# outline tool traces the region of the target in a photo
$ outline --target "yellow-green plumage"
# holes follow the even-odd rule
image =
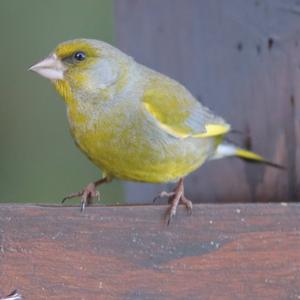
[[[77,145],[89,158],[93,162],[106,173],[108,177],[147,182],[163,182],[172,181],[185,176],[199,167],[208,159],[234,155],[257,161],[266,162],[263,158],[251,152],[237,148],[232,145],[227,146],[220,144],[224,135],[230,130],[230,126],[221,118],[215,115],[194,98],[182,85],[166,76],[137,63],[133,59],[117,49],[101,41],[82,39],[77,39],[60,44],[49,57],[31,68],[31,69],[52,80],[56,88],[65,100],[71,132]],[[81,58],[74,57],[78,54]]]
[[[56,82],[56,87],[66,100],[68,117],[72,134],[79,148],[99,167],[111,177],[147,182],[163,182],[172,181],[193,171],[206,161],[214,152],[217,146],[217,140],[215,136],[226,133],[229,129],[229,125],[220,118],[213,115],[208,109],[203,107],[182,85],[166,76],[142,66],[118,50],[104,43],[92,41],[87,41],[84,48],[88,49],[89,45],[99,47],[99,57],[93,59],[79,69],[74,68],[65,72],[65,80]],[[90,69],[95,59],[114,60],[117,64],[117,76],[122,77],[122,84],[117,80],[99,89],[88,83],[92,81],[97,84],[97,78],[92,78],[95,73]],[[217,132],[206,138],[208,124],[217,126]],[[67,43],[67,53],[74,46],[73,53],[78,48],[77,42]],[[63,57],[63,44],[56,51]],[[84,43],[81,39],[80,44],[82,49]],[[199,138],[196,134],[205,135]]]

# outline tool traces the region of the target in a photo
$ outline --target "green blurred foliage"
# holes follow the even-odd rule
[[[53,0],[49,1],[35,0],[0,0],[0,7],[1,64],[0,75],[0,137],[1,141],[0,154],[0,202],[59,202],[62,197],[71,192],[77,191],[89,182],[98,179],[100,174],[98,169],[75,147],[69,133],[64,103],[49,81],[27,71],[28,67],[44,57],[61,41],[80,37],[95,38],[109,42],[113,42],[113,3],[109,0]],[[107,203],[122,199],[122,191],[120,183],[116,182],[101,188],[103,198]]]

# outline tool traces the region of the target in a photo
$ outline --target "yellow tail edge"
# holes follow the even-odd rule
[[[237,148],[235,154],[236,156],[249,162],[266,164],[267,165],[280,169],[286,169],[286,167],[275,163],[267,160],[263,157],[251,151],[240,148]]]

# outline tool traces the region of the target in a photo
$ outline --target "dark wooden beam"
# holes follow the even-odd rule
[[[220,299],[224,300],[241,299],[300,299],[300,204],[282,204],[196,205],[190,218],[181,206],[173,223],[167,227],[161,220],[167,206],[88,207],[85,213],[80,213],[78,207],[53,207],[24,205],[0,205],[0,297],[17,288],[25,299],[136,299],[142,300],[149,299]]]
[[[297,163],[300,158],[300,125],[299,121],[300,109],[300,24],[299,20],[300,8],[298,0],[250,0],[246,1],[194,0],[115,0],[117,45],[139,62],[170,76],[183,84],[200,100],[214,111],[224,117],[234,128],[243,132],[228,137],[242,146],[248,146],[268,159],[286,166],[287,170],[282,172],[272,168],[248,164],[236,159],[227,159],[207,163],[186,180],[186,193],[190,198],[204,202],[253,202],[296,201],[300,195],[299,186],[300,170]],[[145,199],[144,195],[150,191],[154,194],[160,191],[162,187],[129,183],[126,187],[128,201]]]

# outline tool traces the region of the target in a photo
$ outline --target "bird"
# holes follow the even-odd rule
[[[282,167],[268,161],[260,155],[227,142],[224,137],[232,130],[230,124],[201,103],[182,84],[161,73],[140,64],[131,57],[110,44],[99,40],[81,38],[62,42],[44,59],[28,69],[50,80],[65,102],[71,134],[80,150],[102,171],[102,178],[89,184],[78,192],[66,196],[62,201],[81,196],[80,205],[82,212],[95,196],[99,198],[97,187],[114,179],[151,183],[160,183],[177,182],[173,191],[162,191],[156,198],[168,197],[170,205],[165,215],[168,225],[176,214],[177,206],[182,203],[190,214],[192,210],[192,201],[185,196],[184,183],[185,177],[203,165],[207,161],[232,156],[236,156],[249,161],[265,163],[278,168]]]

